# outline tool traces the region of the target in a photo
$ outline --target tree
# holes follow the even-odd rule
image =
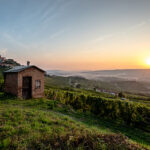
[[[118,97],[122,98],[126,98],[125,97],[124,93],[120,92],[119,94],[118,92]]]
[[[77,88],[81,88],[81,84],[78,83],[74,86]]]

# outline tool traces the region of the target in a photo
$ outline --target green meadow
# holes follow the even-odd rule
[[[141,96],[133,94],[126,94],[126,101],[122,101],[119,97],[104,93],[99,93],[92,90],[87,90],[83,88],[74,88],[62,83],[68,82],[59,79],[46,77],[45,97],[41,99],[33,99],[25,100],[19,99],[11,95],[6,94],[3,92],[3,79],[1,73],[0,112],[0,149],[5,150],[77,150],[146,150],[150,149],[150,127],[149,121],[150,115],[149,100],[149,96]]]
[[[149,149],[150,137],[150,133],[146,131],[136,128],[125,125],[109,119],[100,118],[93,114],[88,111],[84,112],[80,110],[76,110],[70,105],[66,105],[59,101],[46,98],[40,99],[21,100],[9,95],[5,95],[2,91],[0,94],[0,149],[17,149],[15,150],[39,149],[43,150],[49,149],[53,149],[57,150],[62,149],[66,150],[77,149],[96,149],[100,150],[107,149],[116,149],[120,150],[125,149]]]

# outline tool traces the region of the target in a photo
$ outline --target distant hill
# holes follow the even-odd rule
[[[51,70],[47,71],[47,73],[51,75],[51,82],[50,80],[48,81],[52,84],[50,85],[55,85],[60,86],[59,83],[64,83],[61,85],[66,86],[71,86],[70,81],[77,83],[81,85],[81,88],[88,89],[94,89],[95,87],[99,89],[103,89],[114,92],[118,92],[121,91],[133,93],[146,94],[150,95],[150,69],[124,69],[120,70],[107,70],[87,71],[73,71]],[[77,77],[84,78],[84,80],[79,80],[72,77]]]
[[[7,66],[13,67],[16,66],[20,66],[20,64],[14,60],[12,59],[7,59],[4,61],[4,65]]]
[[[15,66],[20,66],[20,64],[16,61],[12,59],[8,59],[4,57],[1,57],[1,54],[0,57],[0,67],[7,67],[11,68]]]
[[[150,69],[124,69],[120,70],[105,70],[89,71],[70,71],[56,70],[48,70],[47,73],[51,75],[61,76],[65,77],[72,76],[80,76],[88,79],[104,81],[120,81],[124,80],[129,81],[146,81],[150,82]]]
[[[60,76],[66,77],[70,76],[74,76],[80,72],[73,71],[69,71],[57,70],[49,70],[48,69],[47,74],[51,75]]]
[[[97,80],[87,79],[82,77],[74,76],[65,77],[61,76],[48,76],[47,78],[46,76],[45,83],[46,87],[62,87],[60,88],[70,87],[68,88],[74,87],[78,84],[80,84],[80,88],[90,90],[94,90],[95,88],[98,90],[105,90],[109,92],[117,92],[117,93],[121,91],[131,93],[146,95],[150,95],[150,83],[148,82],[139,81],[125,80],[118,79],[118,80],[114,78],[101,78],[105,80],[101,81],[103,80]]]
[[[12,59],[8,59],[4,57],[3,58],[0,54],[0,79],[4,78],[3,77],[3,72],[15,66],[20,66],[20,64],[16,61]]]
[[[82,73],[84,77],[85,76],[89,78],[101,79],[99,78],[104,77],[119,78],[127,80],[143,81],[150,81],[150,69],[123,69],[121,70],[106,70],[92,71],[82,72],[81,75]]]

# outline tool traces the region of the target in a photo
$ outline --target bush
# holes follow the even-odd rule
[[[118,92],[118,97],[122,98],[126,98],[125,97],[124,93],[120,92],[119,94]]]
[[[0,91],[3,91],[4,89],[4,80],[2,79],[0,79]]]

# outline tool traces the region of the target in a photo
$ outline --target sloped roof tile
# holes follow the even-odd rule
[[[45,71],[35,66],[31,65],[32,66],[19,66],[13,67],[13,68],[6,71],[3,73],[15,73],[20,72],[26,69],[33,68],[35,68],[41,71],[41,72],[45,72]]]

